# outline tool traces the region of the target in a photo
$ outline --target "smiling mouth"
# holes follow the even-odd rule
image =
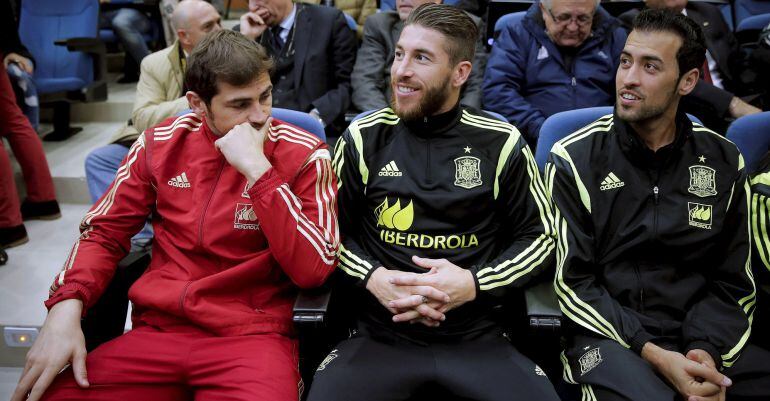
[[[418,91],[418,89],[401,85],[397,85],[396,88],[397,92],[403,94],[409,94]]]
[[[624,99],[622,100],[632,101],[641,100],[641,98],[631,93],[625,92],[620,94],[620,98]]]

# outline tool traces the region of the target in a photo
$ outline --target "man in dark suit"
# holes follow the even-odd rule
[[[264,46],[275,61],[275,68],[271,75],[273,86],[273,106],[307,112],[317,118],[326,128],[328,134],[338,134],[344,127],[344,115],[350,104],[350,78],[355,59],[356,47],[355,33],[350,29],[342,12],[335,8],[298,3],[294,3],[290,0],[249,0],[249,11],[241,17],[240,32]]]
[[[736,94],[742,94],[739,79],[741,66],[738,43],[731,30],[723,18],[720,11],[715,5],[703,2],[688,2],[688,0],[645,0],[646,7],[658,9],[666,9],[685,14],[699,25],[703,31],[707,47],[707,60],[708,68],[703,68],[702,79],[690,95],[684,98],[682,104],[686,111],[697,116],[710,128],[722,133],[725,131],[730,119],[762,111],[740,99]],[[618,17],[629,30],[633,20],[640,10],[630,10]]]

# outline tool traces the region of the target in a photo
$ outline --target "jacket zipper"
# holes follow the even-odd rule
[[[640,289],[639,300],[640,305],[639,306],[639,312],[643,314],[644,312],[644,288],[641,275],[640,270],[637,264],[634,264],[634,270],[636,274]]]
[[[199,233],[198,246],[203,246],[203,226],[208,207],[211,201],[214,192],[222,173],[224,166],[225,162],[224,157],[220,165],[216,180],[212,186],[208,198],[204,207],[200,218],[199,227]]]
[[[426,141],[426,156],[427,170],[426,175],[427,181],[428,183],[432,183],[431,167],[430,146],[430,140],[429,137]]]

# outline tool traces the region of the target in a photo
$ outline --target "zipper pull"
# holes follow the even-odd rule
[[[653,187],[654,201],[655,204],[657,205],[659,202],[659,189],[657,185]]]
[[[576,79],[575,77],[572,77],[571,84],[573,87],[576,86],[577,86]]]

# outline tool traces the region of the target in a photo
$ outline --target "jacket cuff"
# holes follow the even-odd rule
[[[641,355],[642,349],[647,342],[651,342],[654,338],[654,336],[647,332],[643,329],[641,329],[630,339],[629,343],[631,350],[635,352],[636,354]]]
[[[44,304],[49,311],[55,305],[62,301],[70,299],[80,299],[83,303],[83,309],[82,316],[85,316],[89,305],[90,296],[90,292],[84,285],[77,283],[68,283],[57,289]]]
[[[721,371],[722,364],[722,360],[721,355],[718,350],[714,345],[707,341],[701,340],[696,340],[689,343],[684,350],[685,355],[690,351],[696,349],[700,349],[704,351],[708,352],[714,361],[717,369]]]
[[[371,277],[372,273],[379,268],[381,267],[385,268],[382,266],[375,266],[367,272],[366,276],[360,282],[360,286],[361,284],[362,288],[366,288],[368,282]]]
[[[252,201],[253,202],[258,199],[275,190],[284,183],[283,179],[278,174],[272,166],[246,191]]]

